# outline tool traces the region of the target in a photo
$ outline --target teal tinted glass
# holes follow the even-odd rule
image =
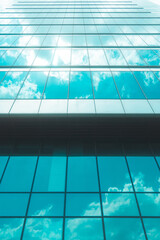
[[[96,158],[94,157],[69,157],[68,162],[68,166],[67,191],[72,192],[95,192],[99,191],[98,186],[97,168],[96,163]]]
[[[16,156],[18,157],[10,157],[9,162],[8,164],[4,175],[0,186],[0,191],[6,191],[4,192],[13,191],[21,192],[30,191],[31,189],[32,182],[35,169],[37,157],[29,157],[23,156],[25,157]]]
[[[110,72],[92,72],[93,85],[95,98],[100,99],[117,99],[119,98],[114,81],[112,76]]]
[[[160,218],[155,219],[153,218],[149,218],[147,219],[143,219],[145,228],[147,234],[148,240],[158,240],[160,237],[160,233],[159,229],[160,223]]]
[[[137,193],[137,197],[139,204],[141,212],[141,215],[144,216],[160,216],[160,194],[148,193],[146,194],[142,193],[144,194],[139,193],[138,195]]]
[[[0,81],[0,99],[14,99],[17,95],[20,90],[21,87],[23,83],[26,76],[26,72],[21,72],[18,71],[14,72],[9,72],[5,77],[1,83]]]
[[[118,88],[119,93],[122,99],[143,99],[144,97],[144,96],[136,80],[131,72],[113,72],[113,74],[116,84]]]
[[[134,72],[134,74],[138,81],[145,94],[148,97],[146,98],[153,99],[160,99],[160,81],[153,73],[148,71],[149,72],[144,71],[146,72],[140,72],[136,71],[138,72]]]
[[[48,74],[48,72],[42,72],[36,71],[38,72],[30,72],[27,77],[18,96],[19,99],[40,99],[42,96],[44,89]]]
[[[159,180],[160,176],[160,173],[155,161],[156,160],[152,157],[127,157],[131,173],[134,186],[136,191],[139,192],[155,192],[159,191],[160,184]]]
[[[52,239],[61,240],[62,238],[62,229],[63,219],[55,218],[41,218],[43,219],[38,218],[35,218],[31,219],[27,219],[25,226],[24,234],[23,236],[23,240],[34,239],[38,240],[39,239],[45,238],[46,239]]]
[[[34,184],[33,191],[40,192],[60,191],[64,191],[65,183],[66,163],[66,157],[51,157],[47,156],[45,157],[41,157],[39,158],[37,170]]]
[[[67,194],[66,203],[66,216],[99,216],[101,215],[100,202],[99,194],[93,194],[91,193],[87,194],[81,193],[83,194],[73,194],[69,193],[71,194]]]
[[[109,157],[98,157],[99,174],[100,176],[101,191],[118,192],[124,192],[133,191],[132,186],[129,175],[126,163],[124,157],[115,157],[111,156]]]
[[[139,215],[137,206],[134,194],[126,193],[105,193],[107,194],[102,194],[103,212],[105,216],[137,216]]]
[[[66,219],[65,224],[65,239],[67,240],[74,239],[72,240],[82,239],[103,240],[102,222],[102,221],[103,220],[94,218],[95,219],[83,218],[76,218],[72,219]]]
[[[138,239],[145,240],[145,236],[143,231],[142,224],[140,219],[128,218],[107,218],[105,219],[104,219],[106,235],[106,239],[111,240],[116,240],[123,239],[123,240]]]
[[[35,49],[24,49],[21,53],[17,58],[14,63],[14,66],[31,66],[33,62],[36,57],[37,53],[37,50]]]
[[[8,159],[8,157],[2,156],[0,158],[0,180],[1,178],[3,173]]]
[[[69,72],[50,72],[50,75],[47,81],[47,84],[45,90],[44,95],[43,97],[47,99],[66,99],[68,95],[69,76]]]
[[[159,66],[160,64],[160,59],[158,55],[152,50],[138,50],[138,52],[142,57],[148,65],[155,66]]]
[[[20,239],[23,225],[24,221],[22,218],[0,218],[0,238],[2,239],[15,240]]]
[[[36,194],[32,194],[30,202],[29,210],[28,215],[31,216],[63,216],[64,206],[64,194],[53,194],[55,193],[43,194],[38,193]]]
[[[0,216],[25,216],[28,202],[29,196],[29,194],[17,194],[19,193],[13,194],[5,193],[1,193],[0,196]]]
[[[15,50],[10,49],[12,50],[7,50],[4,54],[0,56],[0,66],[12,66],[13,64],[14,63],[21,52],[22,51],[18,49],[18,50],[13,49]]]
[[[69,94],[69,98],[72,99],[84,99],[93,98],[92,86],[90,73],[88,72],[71,72],[70,77]]]

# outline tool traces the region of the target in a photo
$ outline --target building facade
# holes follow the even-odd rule
[[[20,0],[14,2],[0,11],[0,151],[0,239],[25,240],[33,239],[78,240],[160,240],[160,235],[160,85],[160,18],[159,11],[140,6],[134,1],[89,0],[47,1],[30,1]]]

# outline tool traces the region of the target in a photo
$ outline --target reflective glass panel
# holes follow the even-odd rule
[[[63,219],[55,218],[30,218],[26,220],[25,228],[23,238],[23,240],[34,239],[38,240],[39,239],[52,239],[61,240],[62,238],[62,229]]]
[[[0,218],[0,237],[1,239],[14,240],[20,239],[23,225],[24,220],[21,218]]]
[[[134,239],[145,240],[145,236],[143,231],[142,224],[140,219],[128,218],[108,218],[104,219],[105,224],[106,238],[106,239],[111,240],[117,240],[121,239],[126,240]]]
[[[100,177],[101,191],[118,192],[124,192],[133,191],[132,186],[129,175],[126,163],[124,157],[98,157],[98,161],[99,171]]]
[[[76,99],[76,98],[83,99],[93,98],[92,86],[90,73],[88,72],[71,72],[70,76],[69,93],[69,98]]]
[[[45,157],[41,157],[39,158],[37,170],[34,184],[33,191],[40,192],[60,191],[64,191],[65,183],[66,162],[66,157],[51,157],[47,156]]]
[[[57,194],[53,193],[43,194],[38,193],[36,194],[32,194],[30,202],[29,210],[28,215],[31,216],[63,216],[64,206],[64,194]]]
[[[70,192],[95,192],[99,191],[98,186],[97,169],[96,162],[96,158],[94,157],[69,157],[68,162],[68,168],[67,191]]]
[[[103,212],[105,216],[137,216],[139,215],[137,206],[134,194],[128,193],[105,193],[107,194],[102,194]]]
[[[15,157],[10,157],[9,162],[8,164],[4,175],[0,186],[0,191],[21,191],[19,192],[26,191],[30,191],[31,189],[32,182],[35,168],[37,157],[34,157],[19,156]]]
[[[45,90],[44,95],[43,97],[47,99],[63,99],[67,98],[68,94],[69,76],[69,72],[50,72],[49,79],[48,77],[47,84]]]
[[[65,226],[65,239],[67,240],[74,239],[72,240],[82,239],[103,240],[102,222],[102,220],[100,219],[92,218],[94,219],[86,218],[75,218],[73,219],[66,219]]]
[[[28,202],[29,196],[29,194],[18,194],[20,193],[13,194],[5,193],[1,193],[0,196],[0,216],[25,216]]]
[[[93,85],[95,98],[104,99],[117,99],[119,98],[114,82],[113,78],[110,72],[92,72]]]
[[[66,216],[99,216],[101,215],[100,202],[99,194],[93,194],[91,193],[87,194],[81,193],[83,194],[78,194],[74,193],[76,194],[67,194],[66,205]]]
[[[155,161],[156,160],[152,157],[127,157],[131,173],[134,186],[136,191],[139,192],[150,192],[159,191],[160,185],[159,179],[160,177],[160,173]]]

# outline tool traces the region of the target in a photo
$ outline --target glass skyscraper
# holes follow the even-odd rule
[[[135,1],[101,0],[66,0],[14,1],[4,8],[0,7],[0,185],[0,240],[28,240],[33,239],[52,240],[160,240],[160,235],[160,57],[160,20],[159,9],[151,9],[140,4]]]

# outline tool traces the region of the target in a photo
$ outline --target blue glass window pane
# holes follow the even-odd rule
[[[142,224],[140,219],[128,218],[104,218],[105,226],[106,239],[111,240],[119,240],[121,239],[126,240],[137,239],[141,240],[145,240],[145,236],[143,231]]]
[[[93,98],[92,86],[91,81],[90,73],[88,72],[71,72],[70,77],[69,97],[70,99],[83,98],[87,99],[89,98]]]
[[[127,64],[121,52],[119,51],[121,50],[112,49],[109,49],[105,50],[105,51],[107,58],[107,59],[109,63],[109,65],[114,66],[126,66]]]
[[[16,240],[20,239],[23,225],[24,219],[20,218],[0,218],[0,239],[12,240]]]
[[[154,51],[150,50],[137,50],[138,52],[144,59],[148,64],[148,65],[155,66],[153,65],[158,66],[160,65],[160,59],[156,53]]]
[[[96,163],[96,158],[94,157],[69,157],[68,162],[68,174],[67,187],[67,191],[72,192],[87,192],[85,191],[91,192],[95,192],[99,191],[98,186],[97,170]]]
[[[66,207],[66,216],[99,216],[101,215],[100,202],[99,194],[87,194],[81,193],[83,194],[67,194]]]
[[[31,66],[37,54],[37,50],[33,49],[24,49],[18,57],[14,63],[14,66]]]
[[[95,98],[104,99],[117,99],[119,98],[114,82],[113,78],[110,72],[92,72],[93,85]]]
[[[54,52],[54,49],[47,50],[43,49],[41,50],[39,50],[35,59],[33,63],[33,66],[43,66],[41,67],[46,66],[50,66],[51,64],[51,63],[53,56]]]
[[[137,193],[137,197],[139,204],[141,212],[141,215],[144,216],[160,216],[160,194],[156,194],[150,193],[145,194],[143,193],[144,194],[139,193],[138,195]]]
[[[87,45],[90,46],[101,46],[101,44],[100,39],[98,35],[86,35]]]
[[[45,84],[47,79],[48,73],[49,72],[40,72],[36,71],[38,72],[30,72],[25,81],[19,94],[18,93],[18,98],[21,99],[40,99],[42,96],[44,89]]]
[[[0,66],[12,66],[18,56],[21,52],[21,50],[7,50],[0,58]]]
[[[57,48],[55,51],[55,52],[52,63],[53,66],[69,66],[70,64],[71,53],[71,49],[67,48],[59,49]]]
[[[100,176],[101,191],[118,192],[120,192],[133,191],[132,186],[129,175],[125,160],[125,158],[123,157],[98,157],[99,172]]]
[[[18,194],[20,193],[13,194],[5,193],[1,193],[0,196],[0,216],[25,216],[27,207],[28,200],[29,198],[29,194]]]
[[[26,74],[25,72],[9,72],[5,77],[3,81],[0,84],[0,98],[3,99],[14,99],[17,95],[22,85],[25,78]]]
[[[66,157],[50,157],[46,156],[48,157],[40,157],[39,160],[36,175],[34,183],[33,191],[40,192],[60,191],[64,191],[65,183],[66,163]]]
[[[86,240],[104,240],[103,236],[102,225],[102,221],[103,220],[94,218],[95,219],[83,218],[76,218],[72,219],[67,219],[65,223],[65,240],[75,240],[79,239]]]
[[[134,49],[123,49],[121,50],[128,64],[132,66],[146,66],[147,64],[141,57],[138,53],[138,51]]]
[[[160,232],[159,228],[160,224],[160,218],[155,218],[157,219],[151,218],[149,219],[148,217],[147,219],[143,219],[144,224],[146,231],[148,239],[149,240],[159,240],[160,238]]]
[[[113,72],[114,78],[118,88],[118,90],[122,99],[140,99],[144,98],[144,96],[136,80],[131,72]]]
[[[0,83],[2,81],[4,77],[7,72],[0,71]]]
[[[64,206],[64,194],[54,194],[56,193],[42,194],[38,193],[36,194],[32,194],[30,203],[28,215],[31,216],[63,216]]]
[[[134,74],[138,81],[144,92],[147,97],[147,98],[152,99],[160,99],[160,80],[151,72],[142,72],[136,71],[138,72],[134,72]]]
[[[3,172],[7,162],[8,158],[9,157],[1,156],[0,157],[0,179],[1,179]]]
[[[136,191],[139,192],[150,192],[159,191],[160,185],[159,179],[160,175],[160,173],[155,161],[156,160],[152,157],[127,157],[131,173],[134,186]]]
[[[43,239],[48,239],[46,240],[52,239],[61,240],[62,238],[62,229],[63,219],[55,218],[54,219],[50,218],[42,218],[44,219],[36,218],[29,218],[31,219],[27,219],[24,232],[23,239],[24,240],[34,239],[38,240]]]
[[[50,75],[48,80],[47,83],[45,90],[44,95],[43,97],[49,99],[66,99],[68,95],[68,91],[69,77],[69,72],[50,72]]]
[[[22,157],[18,156],[16,157],[10,157],[9,162],[8,164],[4,175],[0,186],[0,191],[24,191],[30,191],[32,183],[34,173],[37,157]]]
[[[107,194],[102,194],[103,210],[104,215],[107,216],[137,216],[139,215],[135,198],[134,194],[126,193],[111,193]]]

